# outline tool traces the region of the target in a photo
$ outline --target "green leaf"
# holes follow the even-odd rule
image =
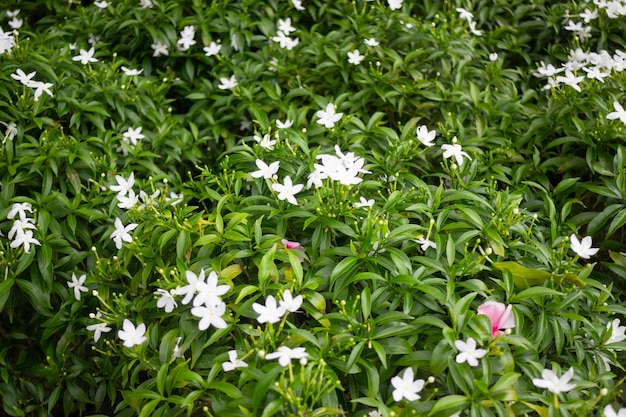
[[[465,407],[469,404],[469,400],[466,396],[458,395],[448,395],[441,398],[433,405],[433,407],[428,415],[433,415],[452,408],[456,409],[460,409]]]
[[[521,302],[527,299],[532,299],[539,298],[545,296],[563,296],[564,294],[558,291],[546,287],[534,286],[535,287],[528,288],[511,297],[510,303]]]
[[[5,305],[8,298],[11,294],[11,291],[10,291],[13,286],[15,281],[13,278],[10,278],[1,282],[0,283],[0,314],[4,308]]]

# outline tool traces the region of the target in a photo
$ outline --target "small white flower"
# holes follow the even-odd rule
[[[143,69],[130,69],[124,66],[120,66],[121,70],[123,71],[125,75],[130,76],[135,76],[141,74],[143,71]]]
[[[103,1],[94,1],[93,5],[94,4],[97,7],[101,9],[104,9],[110,5],[110,3],[105,0],[101,0]]]
[[[421,237],[416,240],[418,244],[422,245],[421,246],[421,250],[425,251],[430,247],[436,249],[437,249],[437,246],[435,242],[427,239],[423,237]]]
[[[183,356],[182,350],[180,346],[180,343],[182,339],[182,337],[177,337],[175,346],[173,350],[172,355],[174,359],[179,358],[183,358],[184,360],[184,354]]]
[[[145,138],[145,137],[146,136],[141,133],[142,129],[142,127],[135,128],[137,129],[129,128],[124,134],[123,132],[123,137],[127,140],[134,146],[136,145],[138,140]]]
[[[206,56],[213,56],[218,54],[221,50],[221,44],[211,41],[209,45],[203,48],[204,51]]]
[[[295,32],[296,30],[291,24],[291,20],[292,19],[289,18],[285,19],[279,19],[278,22],[277,27],[278,31],[281,31],[287,35],[292,32]]]
[[[174,298],[170,292],[160,288],[155,291],[155,295],[156,294],[160,296],[157,302],[157,308],[164,308],[166,313],[171,313],[174,308],[178,306]]]
[[[422,125],[417,128],[416,132],[417,138],[422,144],[429,147],[434,145],[434,140],[436,136],[436,130],[429,131],[426,125]]]
[[[467,157],[470,161],[471,159],[467,153],[463,151],[461,145],[454,143],[452,145],[446,144],[442,145],[441,148],[444,152],[443,153],[443,157],[447,159],[453,157],[459,165],[462,165],[464,161],[464,157]]]
[[[325,110],[319,110],[314,114],[318,118],[317,123],[323,125],[327,128],[333,128],[336,122],[340,120],[344,113],[335,113],[335,108],[334,104],[328,103]]]
[[[132,242],[132,236],[128,232],[133,230],[139,225],[132,223],[125,227],[122,222],[119,218],[116,218],[114,223],[115,225],[115,229],[110,237],[115,243],[116,247],[118,250],[122,248],[124,242]]]
[[[375,47],[380,45],[380,43],[374,38],[370,38],[364,40],[365,45]]]
[[[571,249],[580,257],[584,259],[588,259],[599,251],[599,248],[592,248],[592,238],[589,236],[584,237],[581,242],[573,233],[570,237]]]
[[[76,273],[72,273],[72,278],[71,276],[72,281],[67,283],[68,287],[71,289],[73,289],[76,300],[81,300],[81,292],[87,292],[89,291],[87,287],[83,285],[85,283],[87,276],[84,274],[77,278],[75,274]]]
[[[235,350],[230,350],[228,353],[229,357],[229,361],[225,362],[222,363],[222,367],[225,372],[228,372],[233,370],[237,368],[246,367],[249,365],[242,360],[238,359],[237,351]]]
[[[144,323],[140,323],[136,328],[131,321],[125,318],[123,324],[123,329],[118,331],[118,336],[124,343],[122,344],[126,347],[132,347],[143,343],[148,339],[145,335],[146,331],[146,327]]]
[[[258,158],[255,162],[256,166],[260,169],[257,171],[251,172],[250,175],[254,178],[260,178],[262,177],[266,179],[271,179],[273,175],[275,175],[278,171],[280,162],[276,161],[268,165],[263,161]]]
[[[218,86],[218,88],[223,90],[235,88],[238,84],[235,75],[233,75],[229,78],[221,77],[220,79],[220,83]]]
[[[616,413],[612,407],[611,405],[607,405],[604,409],[604,417],[626,417],[626,408],[622,408]]]
[[[301,11],[305,10],[305,7],[302,6],[302,1],[300,0],[291,0],[292,3],[295,9]]]
[[[403,0],[388,0],[388,4],[390,9],[393,10],[397,10],[402,8],[402,6]]]
[[[423,388],[425,381],[421,379],[417,380],[414,380],[414,374],[412,368],[406,368],[402,377],[396,376],[391,379],[391,383],[394,388],[392,395],[395,402],[399,401],[404,398],[409,401],[415,401],[420,399],[422,397],[418,394]]]
[[[27,218],[26,212],[34,213],[33,211],[31,203],[25,203],[14,203],[11,209],[7,215],[7,219],[13,219],[17,214],[21,220],[26,220]]]
[[[126,195],[132,188],[135,182],[134,177],[134,172],[131,172],[128,179],[126,179],[120,175],[116,175],[115,178],[117,182],[117,185],[113,185],[109,186],[109,189],[118,193],[118,195]]]
[[[169,54],[168,46],[162,42],[160,41],[156,41],[155,43],[151,45],[151,47],[154,51],[153,53],[153,57],[157,57],[161,55],[163,55],[168,56]]]
[[[25,253],[29,253],[30,247],[31,244],[36,245],[42,245],[39,241],[33,237],[33,232],[30,230],[25,231],[19,230],[16,235],[14,239],[10,244],[10,248],[16,248],[21,245],[23,245]]]
[[[298,184],[294,185],[291,180],[290,176],[285,176],[284,184],[276,183],[272,184],[271,186],[273,190],[279,193],[276,197],[280,200],[286,200],[290,203],[294,205],[298,204],[296,199],[294,195],[298,193],[304,188],[304,184]]]
[[[98,323],[86,326],[87,331],[94,331],[94,342],[98,342],[101,336],[101,333],[105,332],[105,333],[110,331],[112,330],[105,322],[102,322]],[[99,312],[94,316],[99,319],[102,315],[102,314],[103,313]]]
[[[294,349],[284,346],[280,346],[276,352],[265,355],[265,359],[269,360],[278,359],[278,361],[281,366],[288,366],[292,359],[299,359],[306,358],[308,355],[305,348],[301,347],[298,347]]]
[[[532,382],[536,386],[540,388],[544,388],[555,394],[569,391],[575,388],[577,386],[574,384],[570,384],[569,382],[572,378],[574,374],[574,369],[570,368],[568,371],[559,378],[552,370],[544,369],[542,372],[542,378],[533,378]]]
[[[83,50],[85,49],[80,49],[79,55],[72,58],[73,61],[80,61],[82,65],[86,65],[91,62],[95,62],[99,61],[94,57],[95,50],[93,46],[87,51]]]
[[[289,128],[293,125],[293,121],[288,119],[283,123],[281,120],[277,119],[276,122],[276,127],[279,129],[284,129]]]
[[[489,56],[489,60],[492,62],[494,62],[498,60],[498,54],[494,52],[495,53],[490,53]]]
[[[626,124],[626,112],[619,102],[615,101],[614,100],[613,106],[614,104],[615,111],[608,114],[607,114],[606,118],[610,120],[619,119],[622,123]]]
[[[219,304],[215,305],[193,307],[191,310],[191,314],[200,318],[199,325],[198,323],[199,330],[205,330],[211,325],[216,328],[222,329],[227,327],[227,322],[221,317],[224,315],[226,306],[222,301]]]
[[[355,50],[351,52],[348,52],[348,62],[355,65],[359,65],[362,61],[364,58],[364,56],[359,54],[361,53],[357,50]]]
[[[604,344],[608,344],[620,342],[626,340],[626,327],[620,325],[620,320],[621,319],[617,318],[612,321],[608,323],[606,327],[608,332],[610,330],[611,334],[609,338]]]
[[[258,303],[253,303],[252,307],[255,312],[259,314],[257,321],[261,324],[268,322],[271,323],[278,323],[285,314],[286,310],[282,305],[278,306],[275,298],[271,295],[267,297],[265,305],[262,305]]]
[[[478,359],[480,359],[486,355],[487,351],[483,349],[476,349],[476,341],[471,337],[469,337],[466,343],[461,340],[456,340],[455,345],[459,351],[455,359],[457,363],[461,363],[466,362],[473,367],[478,366]]]
[[[292,312],[296,312],[302,305],[303,299],[302,295],[299,295],[294,298],[291,293],[290,290],[286,290],[283,294],[283,299],[279,303],[281,308],[282,308],[286,311]]]
[[[374,205],[375,201],[376,200],[372,199],[367,200],[365,197],[361,196],[360,198],[360,202],[359,203],[355,203],[352,205],[356,208],[372,207]]]
[[[276,140],[272,140],[269,134],[266,134],[261,137],[257,135],[254,135],[254,140],[258,143],[260,147],[266,150],[273,150],[275,145],[277,141]]]

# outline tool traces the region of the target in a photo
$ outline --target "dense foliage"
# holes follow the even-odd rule
[[[398,0],[138,1],[15,0],[0,11],[0,277],[0,415],[239,416],[616,416],[623,401],[626,295],[626,161],[625,132],[626,4],[621,1]]]

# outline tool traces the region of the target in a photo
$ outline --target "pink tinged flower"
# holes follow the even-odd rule
[[[237,351],[235,350],[230,350],[228,353],[229,357],[229,361],[225,362],[222,363],[222,367],[225,372],[228,372],[233,370],[237,368],[248,367],[248,364],[242,360],[238,359]]]
[[[259,316],[256,320],[261,324],[268,322],[271,323],[275,323],[279,322],[286,312],[283,306],[278,306],[275,298],[271,295],[267,297],[265,305],[262,305],[258,303],[253,303],[253,309]]]
[[[95,51],[94,47],[92,47],[87,51],[83,50],[85,49],[80,49],[79,55],[72,58],[73,61],[80,61],[82,65],[86,65],[91,62],[97,62],[98,60],[94,57]]]
[[[280,302],[280,307],[286,311],[292,312],[296,312],[302,305],[303,299],[302,295],[299,295],[294,298],[291,293],[290,290],[286,290],[283,294],[283,298]]]
[[[112,330],[109,326],[108,328],[107,323],[101,322],[99,323],[98,323],[86,326],[87,331],[94,331],[94,342],[98,342],[103,332],[106,333]],[[99,312],[98,312],[95,317],[99,318],[103,315]]]
[[[472,367],[478,366],[478,359],[480,359],[486,355],[487,351],[483,349],[476,349],[476,342],[473,338],[469,337],[466,343],[461,340],[456,340],[455,345],[459,351],[456,357],[456,362],[459,363],[467,362]]]
[[[205,280],[204,270],[202,270],[199,276],[190,271],[186,271],[185,275],[188,283],[186,286],[173,290],[173,295],[185,295],[182,301],[182,304],[185,305],[189,303],[193,298],[198,291],[198,285]]]
[[[278,193],[277,198],[280,200],[286,200],[290,203],[294,205],[298,204],[296,199],[294,195],[298,193],[304,188],[304,184],[298,184],[294,185],[291,180],[290,176],[286,176],[283,184],[275,183],[271,185],[272,189]]]
[[[512,309],[512,305],[505,306],[505,304],[494,301],[488,301],[477,308],[477,313],[485,315],[490,319],[492,326],[492,338],[501,333],[500,330],[504,329],[515,328],[515,323]]]
[[[203,304],[207,306],[206,307],[223,303],[219,297],[227,293],[230,288],[228,285],[218,285],[218,277],[217,272],[211,271],[206,281],[199,281],[196,285],[197,294],[196,295],[193,302],[194,308]]]
[[[604,409],[604,416],[607,417],[626,417],[626,408],[622,408],[616,413],[612,407],[611,405],[607,405]]]
[[[157,301],[157,308],[164,308],[166,313],[171,313],[176,306],[177,308],[177,304],[174,298],[170,292],[163,289],[157,289],[155,292],[156,295],[159,295],[159,299]]]
[[[305,348],[299,347],[292,349],[286,346],[282,346],[278,348],[277,352],[269,353],[264,357],[269,360],[278,359],[279,364],[282,366],[288,366],[292,359],[299,359],[306,358],[308,355]]]
[[[126,318],[123,323],[123,329],[118,331],[118,336],[124,343],[122,344],[126,347],[132,347],[143,343],[148,339],[145,335],[146,331],[146,327],[144,323],[140,323],[136,328],[131,321]]]
[[[198,323],[199,330],[206,330],[210,326],[220,329],[227,328],[227,322],[221,317],[224,315],[226,306],[225,303],[221,302],[219,304],[215,305],[193,307],[191,310],[191,314],[200,318],[199,325]]]
[[[614,104],[615,111],[608,114],[607,114],[606,118],[610,120],[619,119],[623,122],[622,123],[626,124],[626,112],[622,106],[621,104],[616,101],[614,101],[613,106]]]
[[[128,179],[126,179],[120,175],[116,175],[115,178],[117,182],[117,185],[112,185],[108,187],[112,191],[118,192],[118,195],[125,195],[131,190],[133,186],[135,181],[134,176],[134,172],[131,172]]]
[[[392,394],[394,401],[401,401],[403,398],[409,401],[415,401],[420,399],[421,397],[418,393],[424,388],[424,380],[420,379],[418,380],[414,380],[414,374],[412,368],[406,368],[402,377],[396,376],[391,379],[391,383],[394,388],[394,390]]]
[[[263,161],[258,158],[255,162],[256,166],[260,169],[257,171],[251,172],[250,175],[254,178],[258,178],[271,179],[278,171],[280,162],[276,161],[268,165]]]
[[[328,103],[325,110],[319,110],[314,114],[318,118],[317,123],[323,125],[327,128],[333,128],[335,123],[339,121],[343,115],[343,113],[335,113],[335,107],[333,103]]]
[[[116,218],[114,223],[115,225],[115,229],[110,237],[115,243],[117,250],[121,249],[123,245],[123,242],[132,242],[132,236],[128,233],[134,229],[139,225],[132,223],[126,226],[123,225],[122,221],[118,218]]]
[[[72,275],[72,281],[67,283],[68,287],[71,289],[73,289],[76,300],[81,300],[81,292],[88,292],[88,288],[83,285],[86,280],[86,275],[84,274],[77,278],[73,272]]]
[[[422,125],[417,128],[416,132],[417,138],[422,144],[429,147],[434,145],[434,140],[436,136],[436,131],[429,131],[427,127],[424,125]]]
[[[592,238],[589,236],[584,237],[581,242],[573,233],[570,238],[571,249],[580,257],[584,259],[588,259],[599,251],[599,248],[592,248]]]
[[[569,382],[572,378],[574,374],[574,369],[571,368],[559,378],[552,370],[544,369],[542,372],[542,378],[533,378],[532,383],[539,388],[544,388],[555,394],[569,391],[575,388],[577,384],[570,384]]]

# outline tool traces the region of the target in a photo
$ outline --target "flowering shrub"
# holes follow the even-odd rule
[[[397,416],[624,415],[624,280],[626,276],[626,149],[623,145],[626,97],[623,91],[625,9],[622,2],[382,1],[327,2],[314,0],[213,2],[19,0],[0,10],[0,184],[0,399],[3,415],[236,416]]]

